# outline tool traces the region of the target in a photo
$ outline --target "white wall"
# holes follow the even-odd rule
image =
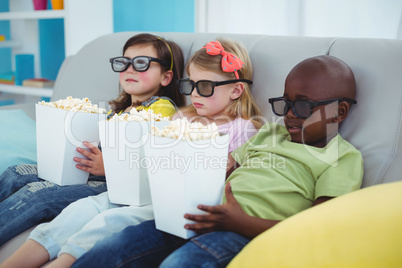
[[[397,0],[196,0],[196,32],[240,33],[307,36],[366,37],[379,38],[402,38],[402,0]]]

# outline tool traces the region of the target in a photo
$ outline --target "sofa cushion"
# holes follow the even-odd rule
[[[402,267],[402,256],[401,252],[402,246],[402,182],[394,182],[370,187],[339,197],[295,215],[280,223],[251,241],[230,263],[229,268],[246,267],[307,267],[311,268],[318,267],[360,267],[364,268],[377,267]]]
[[[21,110],[0,110],[0,125],[2,130],[0,137],[0,175],[7,167],[18,164],[32,164],[36,163],[36,132],[35,121],[26,115],[28,114]]]
[[[357,92],[357,104],[353,106],[347,119],[342,123],[340,131],[342,136],[360,150],[364,159],[364,177],[362,187],[401,180],[400,162],[402,164],[402,141],[401,137],[402,121],[402,86],[401,81],[402,59],[402,40],[343,38],[339,38],[331,47],[329,54],[345,61],[352,69],[356,80]]]

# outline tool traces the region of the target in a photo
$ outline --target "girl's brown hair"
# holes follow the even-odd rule
[[[123,55],[128,48],[138,45],[150,45],[155,48],[158,58],[167,62],[168,62],[168,66],[161,65],[162,71],[163,72],[169,71],[173,60],[173,65],[172,69],[173,73],[173,77],[170,83],[166,86],[162,86],[156,95],[170,98],[178,107],[184,106],[184,97],[179,91],[176,81],[182,77],[184,66],[184,59],[181,48],[175,42],[164,40],[163,38],[149,34],[139,34],[128,39],[123,48]],[[118,113],[125,110],[128,107],[132,105],[131,99],[131,95],[122,90],[121,91],[118,98],[109,102],[114,112]]]
[[[233,119],[238,117],[251,121],[258,130],[263,124],[260,110],[256,104],[251,92],[250,85],[246,83],[243,83],[245,88],[243,94],[237,99],[232,102],[225,110],[225,115],[230,117]],[[186,67],[186,71],[190,76],[189,67],[192,63],[201,70],[210,71],[226,76],[228,80],[232,79],[236,79],[235,74],[222,71],[221,63],[222,57],[221,55],[209,55],[204,48],[202,48],[194,53],[187,62]],[[245,79],[252,80],[252,76],[253,74],[251,60],[247,51],[241,44],[231,40],[218,40],[226,51],[236,56],[244,62],[244,66],[237,71],[240,79]],[[182,112],[188,116],[193,117],[197,117],[197,112],[193,105],[190,105],[182,109]]]

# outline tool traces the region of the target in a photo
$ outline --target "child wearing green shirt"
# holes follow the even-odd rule
[[[158,267],[219,267],[225,267],[240,250],[254,237],[292,215],[333,198],[360,188],[363,174],[362,156],[359,151],[341,137],[338,132],[338,125],[346,119],[354,100],[356,89],[353,73],[347,64],[337,58],[325,55],[309,58],[296,65],[286,78],[284,96],[269,100],[276,115],[284,117],[284,126],[268,123],[247,143],[233,152],[232,156],[239,166],[229,171],[225,191],[226,199],[222,205],[214,206],[198,205],[199,209],[208,213],[200,215],[183,215],[194,224],[185,224],[185,228],[195,231],[199,235],[188,240],[157,230],[153,221],[148,221],[136,226],[131,226],[97,243],[93,248],[74,263],[73,267]]]

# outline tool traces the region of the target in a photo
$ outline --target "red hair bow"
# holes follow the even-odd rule
[[[222,69],[225,72],[234,72],[236,79],[239,79],[239,76],[237,70],[241,69],[244,65],[244,63],[237,57],[232,54],[233,53],[226,52],[219,41],[212,41],[208,43],[202,48],[206,48],[206,53],[210,55],[222,55],[222,59],[221,63]]]

